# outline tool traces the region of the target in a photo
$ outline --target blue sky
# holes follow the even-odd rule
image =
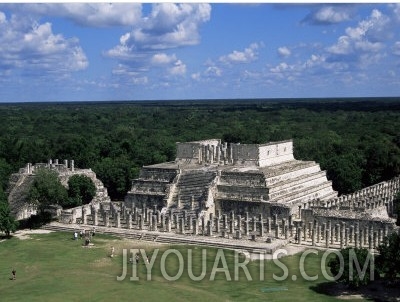
[[[11,4],[1,3],[0,8],[0,102],[138,100],[241,98],[341,97],[400,96],[400,4],[272,4],[268,3],[258,4],[221,3],[201,4],[79,3]]]

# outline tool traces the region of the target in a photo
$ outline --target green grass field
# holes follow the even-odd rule
[[[226,273],[220,271],[215,273],[215,280],[210,281],[218,249],[207,249],[206,276],[200,281],[193,281],[189,278],[187,257],[189,248],[193,254],[193,274],[198,277],[202,270],[202,249],[191,246],[177,246],[157,245],[150,243],[125,240],[98,234],[93,238],[94,247],[84,248],[81,240],[73,241],[71,233],[57,232],[53,233],[29,235],[30,239],[23,240],[14,238],[0,242],[0,301],[7,301],[207,301],[258,301],[262,300],[275,301],[334,301],[334,297],[318,293],[314,288],[326,282],[320,271],[322,252],[307,255],[305,263],[305,270],[309,276],[319,275],[318,281],[307,281],[302,278],[299,269],[300,255],[288,256],[281,260],[288,269],[288,278],[283,281],[275,281],[272,275],[282,276],[284,271],[270,260],[264,262],[264,280],[260,280],[260,261],[251,261],[246,265],[253,280],[248,280],[243,270],[239,270],[239,280],[234,280],[234,253],[227,250],[223,251],[232,281],[226,281]],[[123,248],[128,249],[144,248],[151,256],[156,248],[160,249],[153,267],[150,281],[146,280],[146,268],[144,262],[140,261],[137,272],[140,281],[131,281],[132,265],[128,265],[127,276],[123,281],[117,281],[117,277],[122,274],[123,261],[122,252]],[[162,256],[165,250],[175,248],[183,257],[184,268],[182,276],[177,281],[169,281],[165,279],[161,270],[164,267],[169,276],[174,276],[179,272],[178,257],[173,253],[169,255],[163,265]],[[13,267],[17,270],[16,280],[10,280]],[[115,257],[110,257],[111,246],[115,247]],[[217,267],[222,270],[223,263],[219,261]],[[292,281],[292,275],[296,275],[298,280]],[[241,256],[240,263],[245,260]]]

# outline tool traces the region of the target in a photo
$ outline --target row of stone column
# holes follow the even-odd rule
[[[242,235],[247,236],[254,235],[259,237],[263,237],[270,233],[277,238],[283,238],[287,239],[293,235],[293,225],[291,216],[287,219],[278,219],[277,215],[265,218],[260,214],[250,218],[248,212],[242,217],[233,213],[221,215],[217,210],[217,215],[209,214],[209,220],[205,216],[199,217],[190,214],[186,211],[174,212],[170,211],[166,214],[162,214],[159,210],[147,208],[138,209],[134,207],[132,212],[128,210],[125,206],[122,206],[120,212],[111,205],[110,210],[97,210],[92,208],[91,212],[93,225],[99,225],[99,216],[102,216],[103,225],[107,227],[111,227],[111,216],[112,218],[114,227],[120,228],[123,220],[126,228],[137,228],[140,230],[147,229],[151,231],[156,231],[161,230],[169,232],[173,229],[179,233],[188,233],[208,235],[211,236],[219,234],[223,237],[227,236],[241,238]],[[87,219],[86,208],[82,208],[83,223],[87,225]]]
[[[327,248],[329,247],[338,246],[341,248],[352,246],[360,248],[362,247],[375,248],[382,242],[384,237],[388,236],[390,229],[389,224],[384,224],[381,226],[375,226],[371,224],[366,227],[360,228],[359,223],[348,226],[344,221],[334,224],[329,221],[321,224],[310,222],[308,224],[300,222],[296,224],[296,232],[295,239],[298,244],[300,244],[311,241],[311,245],[315,246],[317,245],[321,245]]]

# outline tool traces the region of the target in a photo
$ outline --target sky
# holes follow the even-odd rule
[[[208,4],[132,3],[25,3],[0,3],[0,102],[38,102],[203,99],[359,97],[400,96],[400,3],[385,4],[361,3],[354,4],[344,3],[327,4],[319,3],[292,4],[288,3],[212,3]]]

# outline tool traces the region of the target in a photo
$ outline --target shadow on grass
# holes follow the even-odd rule
[[[351,288],[343,283],[329,282],[320,283],[314,286],[310,286],[310,289],[318,293],[330,296],[341,299],[353,299],[361,298],[372,301],[380,302],[384,302],[399,301],[400,293],[400,287],[399,289],[400,282],[396,282],[390,285],[389,285],[387,280],[374,280],[370,284],[356,288]]]

